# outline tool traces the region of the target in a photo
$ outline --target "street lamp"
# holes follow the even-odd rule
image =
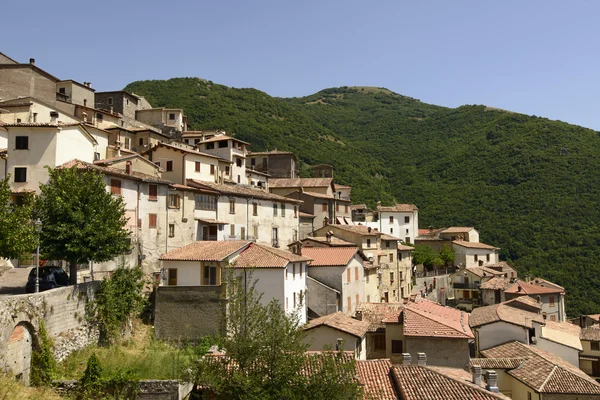
[[[38,238],[36,250],[36,274],[35,289],[35,293],[39,293],[39,267],[40,263],[39,250],[39,232],[40,234],[42,227],[42,223],[41,221],[38,217],[37,219],[34,223],[36,232],[38,233]]]

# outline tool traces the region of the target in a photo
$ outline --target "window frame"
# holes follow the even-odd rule
[[[148,215],[149,227],[147,228],[152,229],[157,229],[158,225],[158,215],[155,213],[149,213]]]
[[[122,193],[122,181],[118,179],[112,179],[112,177],[110,181],[111,193],[113,195],[121,195]]]
[[[13,178],[15,183],[26,183],[27,181],[27,167],[14,167],[14,178]]]
[[[154,184],[149,184],[148,187],[148,197],[149,201],[158,201],[158,185]]]
[[[29,136],[16,136],[15,139],[15,150],[29,150]],[[24,148],[23,146],[23,141],[25,146]]]

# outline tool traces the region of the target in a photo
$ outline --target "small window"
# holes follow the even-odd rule
[[[153,184],[150,184],[149,187],[149,200],[154,201],[156,201],[158,196],[158,186]]]
[[[14,182],[27,182],[27,168],[23,167],[15,167],[14,170]]]
[[[229,213],[231,214],[235,214],[235,199],[230,199],[229,202]]]
[[[240,158],[236,158],[236,166],[238,167],[242,167],[242,159]]]
[[[322,205],[322,210],[323,212],[327,212],[328,209],[327,204],[325,201]]]
[[[64,88],[59,88],[59,93],[62,94],[66,94],[66,89]]]
[[[256,164],[256,160],[257,159],[253,158],[251,160],[251,166],[255,166]]]
[[[395,217],[391,216],[389,218],[389,223],[392,224],[393,224],[394,220],[394,218]]]
[[[172,208],[180,208],[180,196],[176,194],[170,194],[169,197],[169,207]]]
[[[296,270],[296,265],[294,262],[292,265],[292,280],[295,280]]]
[[[172,268],[168,269],[168,285],[171,286],[176,286],[177,284],[177,269],[175,268]]]
[[[281,217],[285,217],[285,213],[286,209],[285,208],[285,204],[282,203],[281,206]]]
[[[277,217],[278,213],[278,206],[275,202],[273,205],[273,216],[276,217]]]
[[[99,161],[101,156],[100,153],[96,152],[94,152],[94,161]]]
[[[96,117],[98,121],[102,121],[103,119],[103,114],[99,113],[98,114],[97,112]]]
[[[144,139],[145,138],[141,137],[139,139],[139,145],[142,146],[144,145]]]
[[[109,105],[113,105],[113,98],[111,97],[108,98],[108,103]]]
[[[175,120],[175,113],[170,113],[169,115],[169,119],[171,120]]]
[[[225,168],[225,175],[228,176],[230,175],[230,167],[228,164]]]
[[[390,282],[394,282],[394,273],[392,272],[389,273],[390,277]]]
[[[346,271],[347,271],[347,283],[350,283],[351,281],[351,271],[349,267]]]
[[[410,217],[409,216],[405,216],[404,221],[405,219],[405,223],[409,223],[410,221]]]
[[[258,214],[258,205],[257,203],[253,203],[253,216],[257,216]]]
[[[175,235],[175,225],[173,224],[169,224],[169,237],[174,237]]]
[[[550,321],[556,321],[556,315],[552,314],[550,317]]]
[[[395,354],[401,354],[402,352],[402,341],[400,340],[393,340],[391,341],[392,347],[392,353]]]
[[[391,254],[389,254],[389,262],[392,263],[393,261],[393,253]]]
[[[207,143],[206,146],[206,150],[211,150],[215,148],[214,143]]]
[[[227,148],[228,146],[228,141],[219,141],[218,143],[218,147],[221,148]]]
[[[549,305],[550,307],[554,307],[555,305],[555,296],[551,295],[550,297],[549,295]]]
[[[359,279],[359,271],[358,267],[355,267],[355,281],[358,281]]]
[[[371,247],[371,239],[367,239],[366,241],[367,243],[366,247],[369,248]]]
[[[297,206],[294,206],[294,218],[297,218],[298,214],[297,216]]]
[[[231,224],[230,227],[230,237],[235,237],[235,224]]]
[[[411,243],[410,238],[411,237],[405,237],[405,243],[410,244]]]
[[[393,228],[390,228],[390,234],[393,234]]]
[[[157,214],[151,214],[153,213],[149,214],[149,228],[157,228]]]
[[[195,172],[201,172],[201,162],[197,161],[195,163]]]
[[[121,195],[121,181],[117,179],[111,179],[111,194],[117,195]]]
[[[345,206],[345,213],[347,214],[349,212],[349,208],[347,204]]]
[[[590,342],[591,350],[594,351],[600,351],[600,341],[592,341]]]
[[[210,167],[210,175],[215,175],[215,165],[211,164]]]
[[[28,140],[29,139],[28,136],[16,136],[15,140],[15,149],[18,150],[25,150],[29,149]]]
[[[173,161],[170,160],[166,162],[166,171],[168,172],[173,171]]]
[[[490,254],[487,254],[486,257],[486,261],[489,262],[490,260]]]
[[[373,336],[374,340],[374,346],[375,350],[380,350],[385,351],[386,349],[386,345],[385,334],[376,334]]]
[[[352,303],[351,298],[349,295],[347,298],[347,310],[350,311],[352,310]]]
[[[476,253],[474,256],[474,261],[478,261],[478,256]]]
[[[339,212],[339,203],[336,202],[336,212]]]

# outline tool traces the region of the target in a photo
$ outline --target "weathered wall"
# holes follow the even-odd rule
[[[339,303],[339,292],[335,291],[331,288],[314,279],[309,276],[306,280],[307,286],[307,304],[309,309],[318,315],[321,316],[327,315],[338,311]]]
[[[208,335],[213,335],[221,333],[221,317],[224,312],[225,301],[221,294],[222,286],[199,286],[195,287],[158,287],[156,293],[155,318],[154,324],[156,337],[160,339],[173,340],[187,339],[196,340]]]
[[[54,340],[56,358],[62,360],[73,351],[98,341],[98,331],[87,326],[85,315],[85,305],[93,296],[100,282],[92,282],[75,286],[71,286],[35,294],[9,296],[0,299],[0,370],[12,371],[16,375],[22,374],[23,381],[28,382],[27,362],[24,362],[24,358],[30,357],[31,348],[38,340],[40,320],[43,319],[49,337]]]
[[[142,380],[137,382],[137,394],[136,399],[141,400],[178,400],[186,398],[193,388],[193,384],[185,382],[180,383],[176,380]],[[73,393],[77,385],[77,381],[73,380],[65,380],[63,381],[59,381],[57,385],[58,393],[66,397]]]
[[[469,348],[467,339],[456,339],[434,338],[425,337],[421,338],[413,337],[405,337],[406,352],[410,353],[413,360],[417,360],[417,353],[422,352],[427,354],[427,365],[461,368],[465,368],[469,362]]]
[[[39,72],[40,70],[33,66],[28,64],[13,64],[11,65],[3,65],[0,69],[0,100],[5,101],[21,97],[34,97],[51,105],[56,103],[56,82],[48,76]]]

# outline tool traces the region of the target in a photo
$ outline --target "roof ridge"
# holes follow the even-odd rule
[[[436,318],[433,318],[434,314],[423,310],[415,309],[411,309],[410,307],[406,307],[403,311],[406,309],[415,312],[420,315],[434,322],[438,323],[447,327],[453,330],[462,334],[467,335],[467,333],[466,332],[462,332],[454,327],[449,325],[443,321],[440,320],[451,321],[447,317],[439,315],[435,315]],[[462,310],[461,313],[462,315]],[[461,325],[462,327],[462,322]]]
[[[440,372],[435,369],[436,366],[428,365],[423,365],[423,367],[443,377],[467,386],[491,396],[501,398],[497,393],[491,392],[488,390],[473,383],[472,381],[462,380]]]
[[[552,370],[548,375],[544,381],[540,386],[538,389],[538,391],[542,391],[544,387],[550,379],[558,367],[558,365],[554,364],[554,366]]]
[[[254,246],[249,246],[252,247],[256,246],[262,248],[268,252],[278,257],[279,258],[286,260],[289,262],[291,262],[291,260],[279,254],[275,251],[271,251],[272,248],[268,248],[270,247],[262,244],[254,243]],[[294,254],[290,252],[291,256],[292,255]],[[283,251],[285,250],[280,250]]]

